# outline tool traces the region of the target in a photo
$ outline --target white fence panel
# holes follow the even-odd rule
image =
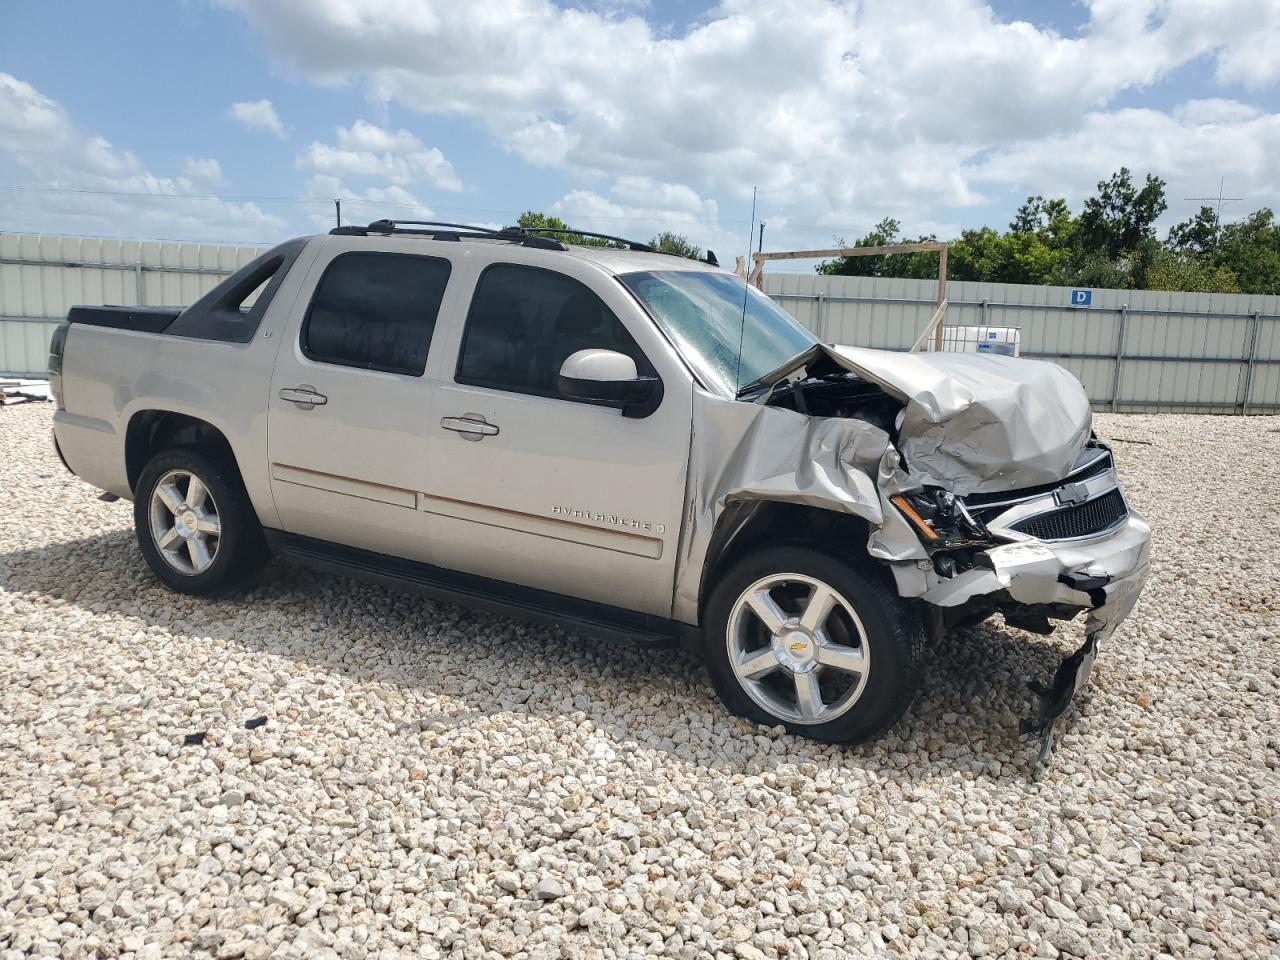
[[[190,304],[225,276],[262,253],[262,247],[155,241],[136,241],[49,235],[0,234],[0,375],[43,377],[47,371],[48,343],[54,329],[72,305],[183,306]]]
[[[1057,362],[1077,376],[1098,408],[1126,411],[1280,412],[1280,297],[1096,289],[1089,291],[1089,306],[1072,306],[1072,288],[952,281],[948,286],[949,324],[1019,327],[1022,355]],[[184,306],[194,301],[222,278],[261,253],[261,247],[0,233],[0,375],[44,376],[49,335],[74,304]],[[811,274],[765,273],[766,291],[824,341],[900,350],[908,348],[934,312],[937,281],[894,278],[830,277]]]
[[[948,324],[1013,327],[1020,328],[1022,356],[1055,361],[1079,377],[1095,407],[1119,411],[1248,412],[1280,412],[1280,297],[1098,289],[1089,290],[1089,306],[1072,306],[1072,288],[953,281],[948,284]],[[931,318],[936,302],[936,281],[766,273],[765,289],[802,322],[828,342],[906,350]]]

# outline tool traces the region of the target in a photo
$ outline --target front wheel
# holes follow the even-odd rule
[[[170,588],[181,593],[206,595],[236,583],[258,569],[266,555],[257,518],[237,473],[197,449],[177,446],[158,453],[145,466],[137,484],[134,507],[136,535],[143,554],[155,575]]]
[[[766,725],[783,725],[789,732],[828,742],[855,743],[878,737],[901,717],[917,693],[924,634],[918,619],[878,578],[859,569],[848,558],[807,545],[790,545],[756,551],[733,565],[715,587],[707,606],[704,629],[704,655],[717,693],[733,712]]]

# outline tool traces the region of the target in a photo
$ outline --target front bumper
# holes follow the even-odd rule
[[[1079,690],[1087,685],[1099,645],[1110,636],[1133,609],[1149,572],[1150,527],[1140,515],[1131,511],[1123,524],[1099,537],[1057,542],[1027,541],[1000,545],[976,555],[974,567],[949,579],[933,579],[918,598],[941,609],[997,597],[999,609],[1053,610],[1058,617],[1087,610],[1086,639],[1080,648],[1061,662],[1050,685],[1029,684],[1040,700],[1035,716],[1022,722],[1021,733],[1040,738],[1040,761],[1046,760],[1053,748],[1053,726]]]
[[[1150,527],[1140,515],[1131,510],[1125,522],[1102,536],[1075,541],[1046,542],[1030,541],[1004,544],[979,553],[974,567],[949,579],[939,579],[918,596],[923,601],[943,608],[957,606],[978,597],[1004,593],[1016,603],[1032,606],[1053,605],[1091,611],[1087,632],[1104,631],[1102,640],[1129,614],[1144,584],[1149,567]]]

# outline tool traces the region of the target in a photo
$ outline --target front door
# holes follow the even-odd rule
[[[426,437],[430,416],[430,390],[424,376],[428,352],[452,267],[448,259],[373,249],[365,239],[357,252],[346,238],[331,238],[312,268],[308,288],[314,291],[306,311],[286,328],[274,369],[269,398],[268,449],[272,492],[283,528],[288,532],[423,561],[431,561],[423,514],[418,508],[418,495],[426,480]]]
[[[438,565],[646,613],[669,617],[690,437],[691,385],[674,354],[615,282],[569,258],[557,255],[579,278],[527,264],[496,262],[481,271],[458,346],[456,363],[433,369],[437,390],[427,437],[429,483],[422,501]],[[624,417],[619,409],[565,399],[557,391],[559,369],[566,356],[586,348],[607,348],[632,355],[640,371],[662,377],[665,395],[656,410],[641,418]]]

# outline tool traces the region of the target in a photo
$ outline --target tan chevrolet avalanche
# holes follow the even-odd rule
[[[846,744],[876,737],[897,721],[915,696],[929,637],[1000,613],[1008,624],[1040,632],[1086,612],[1086,641],[1043,686],[1024,728],[1049,755],[1054,723],[1089,677],[1098,648],[1132,609],[1147,572],[1150,530],[1124,499],[1110,451],[1092,433],[1089,403],[1078,381],[1055,364],[980,354],[900,353],[821,343],[767,298],[714,264],[655,253],[643,245],[607,238],[607,246],[573,246],[546,232],[381,220],[287,242],[261,255],[188,308],[74,307],[54,336],[50,359],[57,450],[70,470],[93,486],[133,502],[139,548],[156,576],[174,591],[207,595],[253,577],[269,552],[335,572],[359,576],[590,634],[683,645],[700,652],[720,697],[734,713],[802,735]]]

